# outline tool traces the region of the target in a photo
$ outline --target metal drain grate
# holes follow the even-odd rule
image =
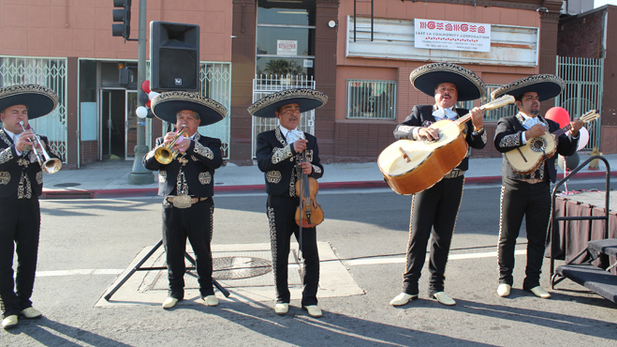
[[[271,261],[262,258],[248,257],[221,257],[213,259],[213,277],[220,280],[224,280],[243,279],[260,276],[271,271],[272,268]]]

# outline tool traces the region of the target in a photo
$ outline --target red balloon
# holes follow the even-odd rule
[[[150,81],[148,80],[146,80],[142,82],[141,87],[143,91],[147,94],[149,94],[151,92],[150,85]]]
[[[150,108],[151,106],[151,100],[149,100],[145,103],[145,107]]]
[[[546,113],[544,118],[552,120],[558,123],[562,128],[566,126],[570,123],[570,116],[567,110],[561,107],[551,107]]]

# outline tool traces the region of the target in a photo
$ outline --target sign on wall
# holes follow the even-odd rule
[[[417,36],[415,32],[422,31],[413,20],[374,18],[374,30],[371,36],[371,17],[357,17],[355,25],[353,16],[347,16],[347,34],[346,57],[354,57],[416,61],[430,61],[434,62],[445,61],[453,63],[533,67],[538,66],[539,39],[539,28],[507,25],[493,24],[463,23],[469,25],[473,24],[477,33],[478,25],[487,26],[483,30],[491,35],[483,43],[488,47],[488,51],[472,50],[466,50],[459,48],[451,49],[447,47],[433,48],[421,48],[416,45]],[[447,28],[447,23],[462,23],[433,20],[437,28],[437,21],[444,24],[439,27]],[[467,34],[471,29],[467,27]],[[354,26],[356,31],[354,36]]]
[[[414,47],[419,48],[483,52],[489,52],[491,47],[490,43],[491,37],[491,28],[490,24],[483,24],[468,22],[458,22],[438,20],[420,19],[415,18],[414,21]]]
[[[297,56],[297,40],[277,40],[277,55],[281,56]]]

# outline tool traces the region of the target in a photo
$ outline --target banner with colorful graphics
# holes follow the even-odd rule
[[[484,24],[465,22],[458,22],[438,20],[418,19],[414,19],[414,47],[418,48],[484,52],[490,52],[491,24]]]

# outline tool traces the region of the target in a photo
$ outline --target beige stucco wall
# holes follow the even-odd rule
[[[1,0],[0,8],[0,55],[56,57],[75,57],[105,59],[137,59],[138,41],[126,41],[120,37],[113,37],[111,32],[113,0]],[[155,20],[200,25],[200,60],[205,61],[230,62],[231,56],[232,1],[227,0],[147,0],[147,37],[149,41],[149,22]],[[131,14],[131,38],[138,38],[139,0],[133,0]]]

